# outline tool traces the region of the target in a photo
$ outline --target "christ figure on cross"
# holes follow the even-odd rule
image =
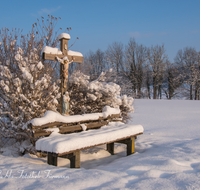
[[[61,91],[61,114],[65,115],[69,115],[69,99],[70,101],[69,95],[67,91],[68,73],[69,64],[73,62],[80,63],[84,62],[83,61],[83,56],[81,53],[69,50],[68,49],[68,40],[70,39],[70,35],[66,33],[63,33],[58,36],[58,37],[61,43],[60,44],[60,51],[58,48],[54,48],[46,46],[43,50],[43,59],[46,60],[52,60],[56,61],[56,60],[60,62],[60,75],[61,83],[60,87]]]

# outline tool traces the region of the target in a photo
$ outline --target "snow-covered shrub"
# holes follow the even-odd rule
[[[27,126],[27,122],[36,117],[40,117],[44,114],[46,110],[51,110],[56,111],[58,107],[58,100],[60,96],[59,90],[60,86],[60,80],[55,80],[56,73],[52,62],[42,62],[42,50],[45,45],[49,45],[55,47],[56,43],[53,37],[54,33],[53,30],[55,26],[54,17],[51,17],[48,28],[42,32],[37,30],[37,23],[34,24],[31,32],[26,35],[21,35],[21,32],[17,30],[10,30],[7,28],[0,29],[0,143],[1,141],[0,147],[13,145],[13,143],[18,144],[19,152],[25,152],[30,150],[31,146],[26,146],[27,148],[20,146],[31,140],[30,135],[26,127]],[[48,38],[44,38],[45,34]]]
[[[70,76],[69,81],[70,108],[70,114],[80,114],[89,113],[102,112],[103,106],[104,108],[107,104],[108,105],[115,108],[120,108],[124,122],[128,119],[128,113],[132,112],[134,111],[133,106],[133,99],[132,97],[128,97],[125,95],[121,96],[120,91],[121,93],[121,89],[120,86],[113,82],[107,82],[105,81],[109,81],[109,72],[105,73],[101,73],[101,74],[97,80],[91,81],[89,76],[85,75],[79,71],[76,71]]]
[[[37,49],[33,50],[27,58],[24,54],[24,51],[19,47],[15,57],[14,62],[8,64],[12,64],[12,66],[3,64],[0,65],[0,90],[1,94],[0,99],[1,106],[0,107],[0,114],[7,118],[5,124],[2,119],[0,125],[1,123],[0,133],[7,137],[15,136],[19,135],[23,135],[27,137],[26,130],[26,125],[27,121],[39,116],[43,115],[46,110],[51,110],[56,111],[57,109],[58,101],[57,101],[60,96],[58,83],[52,82],[52,78],[49,74],[44,72],[44,66],[40,60],[37,54]],[[15,70],[12,68],[15,67]]]

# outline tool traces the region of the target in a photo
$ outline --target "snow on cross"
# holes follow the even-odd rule
[[[83,61],[83,55],[79,52],[71,51],[70,49],[68,52],[68,40],[70,39],[70,35],[66,33],[63,33],[59,35],[58,38],[60,41],[60,50],[57,48],[53,48],[48,46],[44,47],[43,52],[43,59],[46,60],[56,60],[60,62],[61,63],[60,68],[61,89],[61,114],[66,115],[70,114],[69,113],[69,98],[67,90],[68,72],[68,68],[70,63],[74,62],[78,63],[82,63]]]
[[[71,62],[82,63],[83,61],[83,55],[81,53],[74,51],[68,50],[68,40],[70,40],[70,35],[66,33],[63,33],[59,35],[58,38],[59,39],[61,43],[60,44],[60,51],[58,48],[54,48],[47,46],[44,47],[43,52],[43,59],[46,60],[51,60],[56,61],[57,59],[57,57],[61,59],[65,58],[63,57],[68,57],[70,63]]]

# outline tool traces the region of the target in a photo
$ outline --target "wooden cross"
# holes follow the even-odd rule
[[[69,109],[66,114],[66,110],[62,107],[65,106],[66,100],[66,98],[69,104],[69,99],[65,97],[68,95],[67,92],[68,73],[68,68],[70,63],[74,62],[78,63],[82,63],[83,61],[83,56],[81,53],[68,50],[68,40],[70,39],[70,35],[66,33],[63,33],[58,36],[58,37],[60,41],[60,50],[57,48],[53,48],[46,46],[43,50],[43,59],[46,60],[52,60],[56,61],[56,60],[60,62],[60,76],[61,82],[60,86],[61,92],[61,114],[66,115],[64,114],[68,115],[69,113]]]

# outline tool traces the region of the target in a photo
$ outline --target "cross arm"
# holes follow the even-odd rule
[[[65,57],[65,55],[61,54],[55,55],[57,54],[51,54],[43,52],[42,58],[45,60],[51,60],[56,61],[56,57],[62,58],[61,59]],[[69,60],[69,62],[71,62],[82,63],[83,61],[83,56],[77,55],[67,55],[67,56]]]

